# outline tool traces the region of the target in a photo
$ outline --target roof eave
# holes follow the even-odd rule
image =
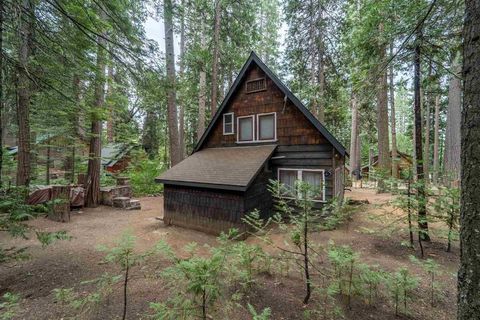
[[[223,184],[201,183],[197,182],[181,181],[173,180],[169,180],[158,178],[156,178],[155,181],[157,183],[162,183],[165,185],[171,185],[191,187],[205,188],[221,190],[238,191],[245,192],[248,188],[248,186],[227,185]]]

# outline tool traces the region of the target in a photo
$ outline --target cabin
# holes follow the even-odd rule
[[[185,227],[216,234],[231,228],[246,229],[241,219],[254,209],[258,209],[263,217],[270,215],[273,203],[268,188],[269,179],[277,179],[291,189],[295,196],[294,183],[298,180],[306,181],[322,190],[315,202],[319,207],[334,197],[343,199],[344,191],[344,172],[345,158],[348,154],[345,148],[313,115],[260,59],[256,54],[252,52],[213,118],[195,147],[191,155],[162,174],[156,181],[164,184],[164,224]]]
[[[411,171],[413,167],[413,157],[403,152],[397,151],[397,169],[396,176],[399,177],[402,171]],[[378,153],[371,158],[370,162],[373,169],[377,169],[378,167]],[[361,168],[361,172],[363,177],[368,177],[370,168],[369,164]],[[390,150],[390,158],[392,157],[392,153]],[[390,173],[393,175],[393,172]]]

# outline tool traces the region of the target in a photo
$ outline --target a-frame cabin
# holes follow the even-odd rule
[[[256,54],[252,52],[218,110],[190,156],[161,175],[156,181],[164,184],[164,222],[216,234],[234,227],[243,229],[242,218],[249,212],[255,209],[260,210],[263,216],[269,215],[272,208],[272,199],[267,187],[269,179],[278,179],[287,186],[294,186],[295,180],[304,180],[324,190],[315,202],[320,206],[334,197],[343,198],[344,190],[344,166],[347,153],[345,148],[312,114],[259,58]]]

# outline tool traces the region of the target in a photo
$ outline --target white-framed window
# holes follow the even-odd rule
[[[227,113],[223,114],[223,135],[229,135],[234,134],[234,114],[232,111],[231,113]]]
[[[277,137],[276,111],[271,113],[257,114],[257,137],[258,141],[276,141]]]
[[[254,115],[250,115],[252,116],[247,116],[237,117],[237,142],[241,143],[250,142],[254,142],[255,140],[254,127],[255,129],[255,119]]]
[[[312,200],[316,202],[325,202],[325,169],[308,169],[286,168],[279,168],[277,174],[278,179],[285,187],[287,194],[284,195],[288,198],[296,198],[300,196],[299,192],[296,185],[298,181],[302,181],[307,183],[315,189]]]

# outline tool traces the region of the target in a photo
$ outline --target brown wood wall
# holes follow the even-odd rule
[[[231,228],[236,228],[240,229],[244,228],[241,219],[243,218],[245,210],[244,205],[244,195],[240,192],[232,192],[223,190],[205,189],[166,185],[164,187],[164,222],[168,225],[174,225],[193,229],[213,234],[218,234],[222,231],[227,231]]]
[[[220,118],[212,129],[204,144],[203,148],[214,147],[223,147],[236,146],[237,130],[237,117],[272,112],[277,112],[277,136],[279,145],[316,144],[328,143],[325,139],[299,110],[288,100],[284,102],[284,95],[271,79],[267,78],[267,90],[251,93],[247,93],[245,89],[245,81],[259,78],[267,76],[255,64],[246,74],[246,78],[235,95],[230,101],[230,105],[226,106],[224,113],[234,112],[235,120],[234,122],[235,134],[231,135],[223,135],[223,117]]]

